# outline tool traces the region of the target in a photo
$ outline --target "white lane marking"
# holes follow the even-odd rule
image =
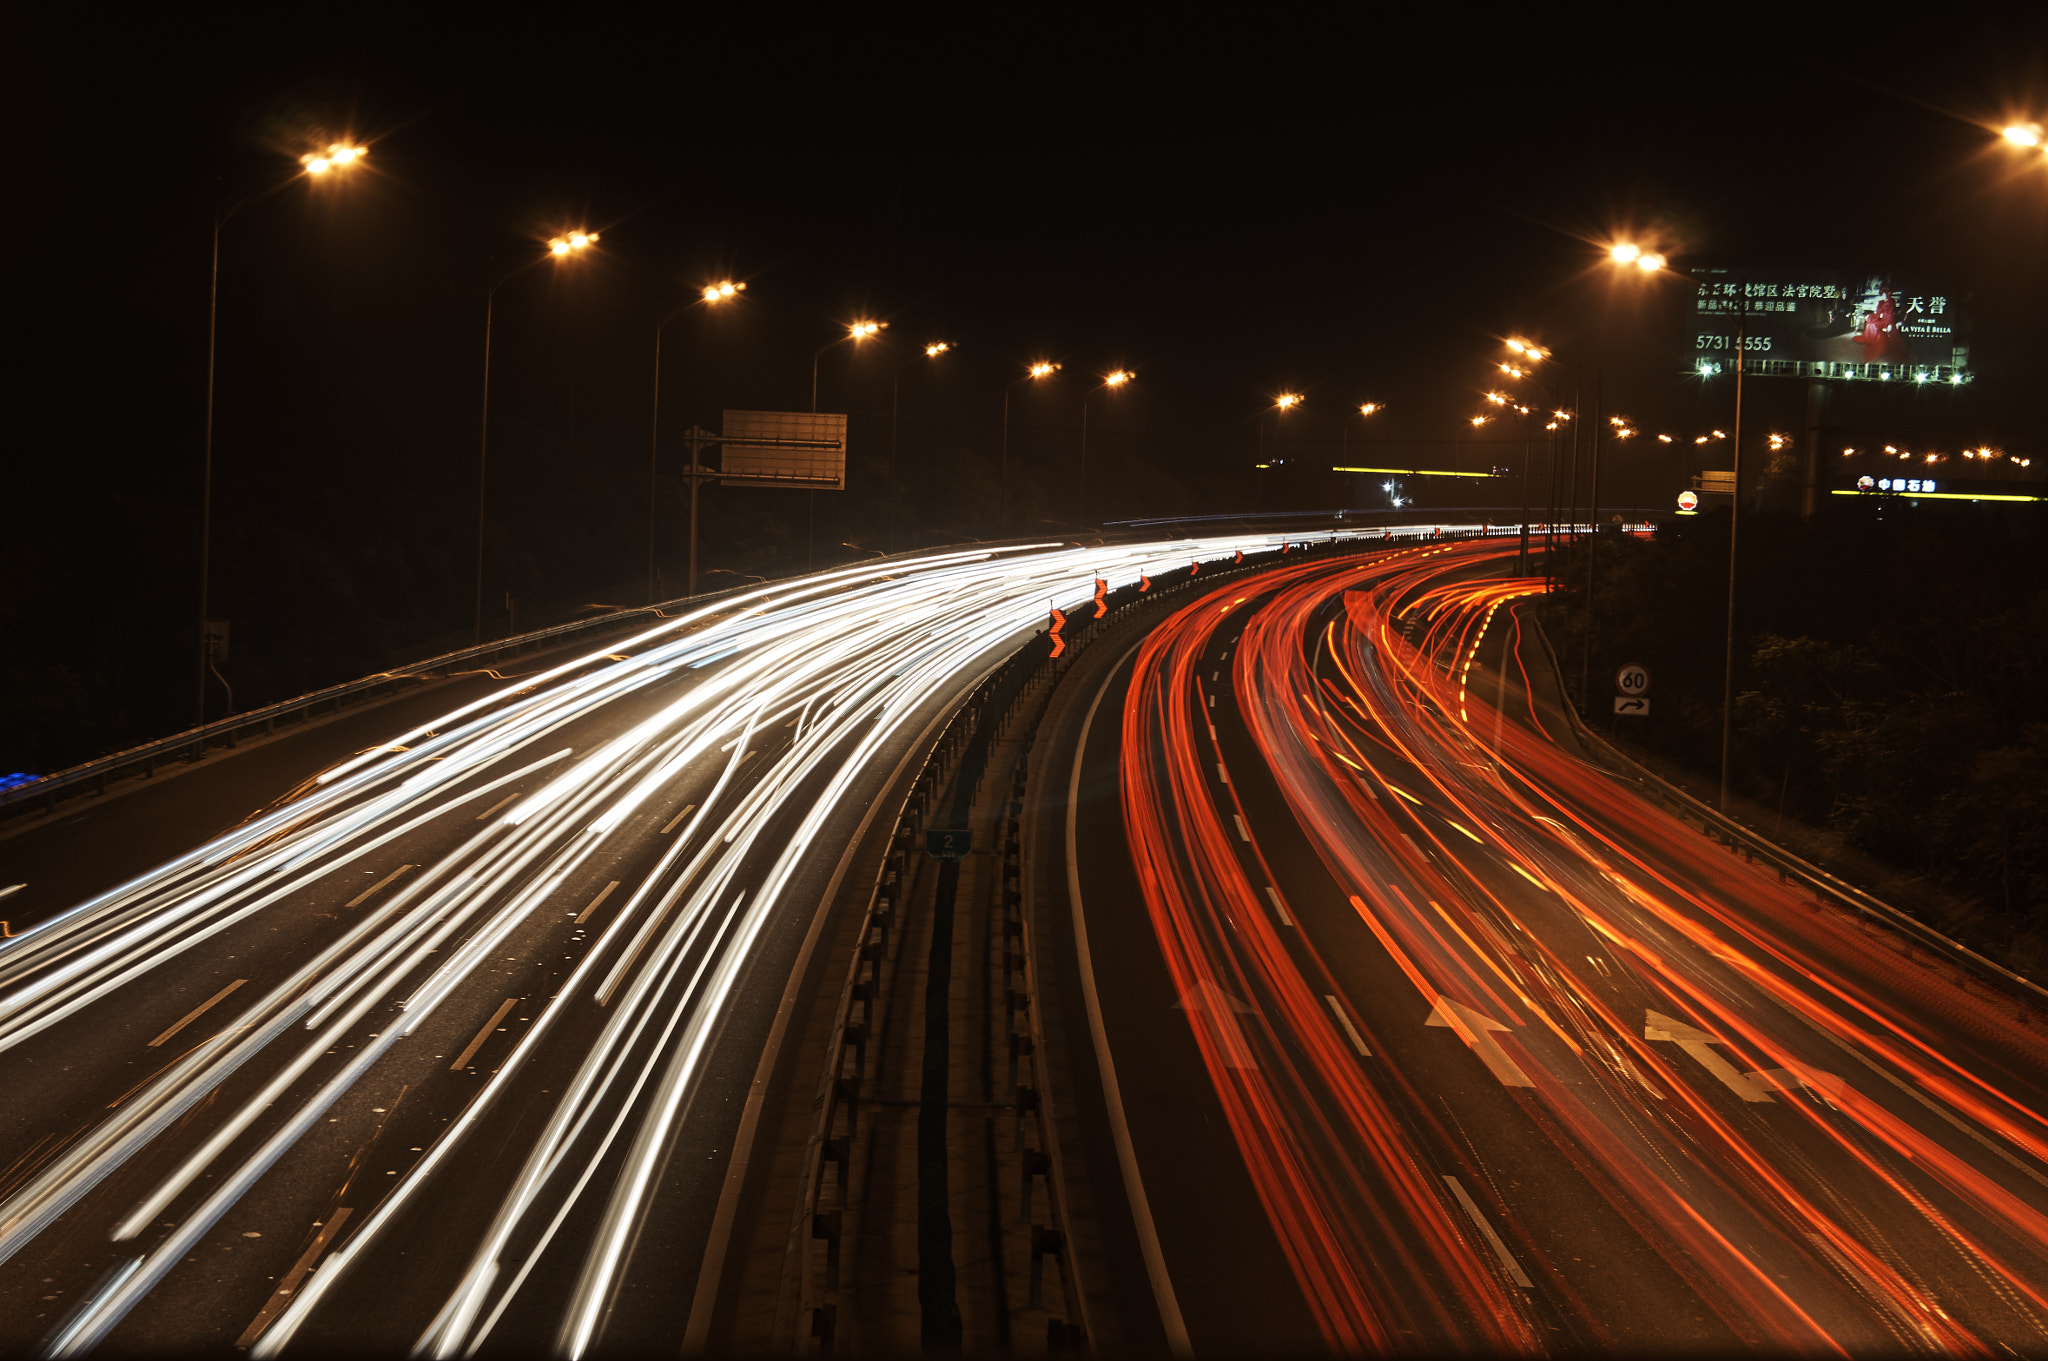
[[[1509,1086],[1534,1087],[1534,1083],[1492,1036],[1490,1032],[1508,1030],[1507,1026],[1448,998],[1439,996],[1425,1024],[1431,1026],[1452,1028],[1501,1083]]]
[[[1227,785],[1230,783],[1226,769],[1222,763],[1218,762],[1217,767],[1219,779],[1223,784]]]
[[[345,908],[353,908],[359,905],[398,878],[418,866],[410,863],[402,865],[391,873],[376,882],[345,904]]]
[[[698,806],[694,803],[687,805],[674,816],[661,830],[661,834],[666,834],[670,832]]]
[[[575,924],[579,925],[586,921],[619,885],[620,881],[611,881],[606,887],[597,894],[589,904],[575,919]]]
[[[222,989],[147,1043],[146,1047],[158,1047],[249,980],[239,978]]]
[[[482,1046],[517,1002],[517,998],[507,998],[479,1031],[454,1062],[449,1065],[451,1071],[459,1071],[466,1067],[473,1056]]]
[[[1140,1171],[1105,1030],[1085,918],[1078,871],[1077,826],[1080,781],[1086,746],[1094,717],[1113,680],[1139,645],[1134,644],[1109,672],[1085,715],[1074,756],[1067,801],[1066,836],[1067,877],[1083,997],[1117,1154],[1142,1254],[1171,1355],[1191,1358],[1193,1350],[1166,1264]]]
[[[1293,927],[1294,923],[1290,917],[1279,894],[1273,886],[1268,885],[1264,888],[1283,926]]]
[[[1208,707],[1212,709],[1215,707],[1215,697],[1213,694],[1208,697]]]
[[[1654,1011],[1646,1011],[1645,1039],[1651,1041],[1667,1041],[1675,1043],[1720,1082],[1744,1101],[1752,1103],[1775,1103],[1762,1084],[1739,1072],[1710,1047],[1724,1041],[1690,1025]]]
[[[1233,812],[1232,817],[1241,839],[1248,843],[1252,840],[1241,815]]]
[[[1445,1175],[1443,1179],[1494,1252],[1511,1278],[1522,1288],[1533,1288],[1533,1284],[1498,1234],[1483,1216],[1479,1208],[1455,1176]]]
[[[1325,999],[1343,1031],[1361,1057],[1371,1057],[1370,1051],[1337,997],[1326,993]]]
[[[884,802],[877,797],[855,829],[824,888],[782,994],[743,1108],[689,1309],[681,1353],[685,1357],[703,1356],[743,1188],[751,1162],[755,1139],[772,1076],[816,948],[841,885]],[[941,706],[880,787],[894,789],[956,706]],[[994,664],[972,681],[974,685],[994,671]]]
[[[481,821],[486,820],[499,811],[515,801],[520,797],[519,793],[515,792],[477,816],[476,820]]]

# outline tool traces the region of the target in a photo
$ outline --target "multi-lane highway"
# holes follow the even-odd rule
[[[2048,1346],[2048,1062],[2043,1016],[1780,879],[1645,801],[1582,746],[1558,711],[1554,673],[1513,604],[1543,582],[1512,577],[1513,549],[1481,540],[1303,562],[1192,599],[1071,698],[1063,808],[1079,972],[1094,1031],[1071,1044],[1105,1148],[1087,1153],[1096,1185],[1121,1187],[1100,1270],[1122,1296],[1123,1334],[1180,1352],[1709,1348],[2037,1355]]]
[[[239,1345],[265,1356],[295,1345],[460,1354],[496,1338],[577,1355],[593,1347],[679,1343],[689,1322],[690,1287],[721,1260],[728,1163],[754,1076],[799,958],[883,790],[899,782],[952,703],[1060,604],[1246,541],[950,552],[826,573],[728,598],[477,698],[316,773],[274,809],[109,890],[23,922],[0,949],[0,1065],[9,1091],[0,1187],[0,1336],[57,1352]]]
[[[1367,552],[1287,558],[1105,635],[1069,674],[1040,738],[1066,757],[1033,763],[1042,863],[1041,970],[1062,1020],[1047,1079],[1066,1118],[1082,1273],[1104,1343],[1184,1353],[1691,1348],[2036,1352],[2048,1345],[2048,1055],[2039,1014],[1744,859],[1641,799],[1563,719],[1551,665],[1515,606],[1542,583],[1511,576],[1512,545],[1414,536]],[[735,1173],[797,985],[858,844],[955,702],[1059,605],[1259,542],[1217,540],[942,553],[763,586],[482,694],[318,771],[260,816],[86,900],[24,914],[0,949],[0,1337],[40,1349],[419,1350],[539,1347],[565,1355],[710,1342],[703,1310],[739,1240]]]

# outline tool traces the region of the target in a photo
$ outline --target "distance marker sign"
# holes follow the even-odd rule
[[[961,828],[927,828],[925,834],[927,855],[938,860],[953,860],[962,859],[972,851],[972,830]]]

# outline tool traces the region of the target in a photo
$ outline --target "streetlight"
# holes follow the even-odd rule
[[[1364,402],[1358,408],[1360,416],[1368,420],[1386,409],[1386,404],[1378,402]],[[1340,453],[1342,462],[1349,464],[1348,443],[1349,423],[1340,426]]]
[[[1743,385],[1746,352],[1747,282],[1739,282],[1734,369],[1734,416],[1730,435],[1732,471],[1730,534],[1724,665],[1723,723],[1718,807],[1727,813],[1732,752],[1732,730],[1736,632],[1737,549],[1740,518],[1740,463]],[[1640,254],[1632,261],[1645,272],[1676,274],[1662,255]],[[1716,430],[1713,438],[1723,438],[1722,432]],[[2024,145],[2028,144],[2013,137],[2008,139]]]
[[[2044,145],[2044,131],[2040,124],[2028,122],[2009,125],[2002,129],[2002,136],[2007,143],[2018,148],[2028,150],[2041,149]]]
[[[818,382],[819,362],[822,354],[841,343],[851,342],[857,345],[872,338],[889,325],[886,321],[857,320],[846,325],[845,332],[814,351],[812,379],[811,410],[815,414],[818,409]],[[813,559],[812,546],[815,518],[815,490],[806,489],[806,572],[812,570]]]
[[[1556,357],[1553,351],[1535,342],[1517,337],[1508,337],[1504,344],[1521,362],[1500,364],[1501,371],[1518,380],[1531,380],[1535,369],[1542,364],[1551,362],[1574,377],[1574,394],[1569,411],[1561,408],[1554,413],[1558,422],[1571,424],[1572,452],[1567,519],[1576,524],[1578,425],[1572,423],[1572,415],[1580,409],[1584,377],[1578,369]],[[1553,453],[1551,473],[1552,501],[1546,535],[1546,577],[1554,577],[1556,526],[1558,503],[1558,460]],[[1562,400],[1556,384],[1535,383],[1554,401]],[[1595,374],[1595,420],[1599,403],[1599,377]]]
[[[1008,417],[1011,391],[1026,382],[1048,378],[1060,370],[1061,364],[1040,360],[1029,365],[1025,374],[1007,385],[1004,390],[1004,405],[999,473],[999,505],[997,527],[999,534],[1007,523],[1007,463]]]
[[[303,177],[316,179],[359,167],[368,149],[352,142],[339,142],[299,157],[302,171],[247,194],[224,209],[216,207],[212,232],[202,473],[202,492],[199,565],[198,662],[195,695],[194,726],[204,725],[207,676],[213,669],[214,646],[208,623],[210,608],[210,525],[213,435],[214,425],[220,244],[222,227],[244,207],[281,190]]]
[[[1134,374],[1125,370],[1116,370],[1104,376],[1103,381],[1084,395],[1081,421],[1079,491],[1081,500],[1080,519],[1086,523],[1087,493],[1086,454],[1088,423],[1088,400],[1095,392],[1120,389],[1134,378]]]
[[[534,256],[506,271],[487,289],[480,426],[478,494],[474,592],[474,643],[482,643],[482,611],[485,544],[485,519],[487,482],[490,379],[495,293],[512,277],[548,259],[563,260],[581,255],[600,240],[597,234],[578,230],[552,239],[547,244],[547,254]]]
[[[818,406],[818,364],[822,354],[839,344],[850,341],[857,344],[873,337],[888,326],[888,322],[879,322],[860,320],[848,324],[845,332],[814,352],[811,401],[811,412],[816,413]]]
[[[892,379],[891,434],[888,480],[890,484],[890,540],[893,544],[898,540],[894,530],[894,520],[900,500],[893,492],[893,478],[898,449],[898,419],[900,395],[900,381],[903,370],[916,360],[914,356],[897,365]],[[923,357],[929,362],[957,348],[956,343],[944,341],[932,341],[923,346]]]
[[[1266,409],[1277,413],[1275,435],[1276,445],[1278,437],[1278,420],[1288,412],[1301,404],[1304,399],[1302,395],[1291,391],[1284,391],[1276,395],[1270,406]],[[1265,427],[1263,410],[1256,421],[1259,441],[1258,462],[1262,465],[1268,461],[1264,453],[1264,441]]]
[[[654,329],[653,374],[653,397],[650,421],[650,496],[648,506],[648,571],[647,604],[655,604],[658,595],[656,562],[658,474],[658,423],[660,396],[661,346],[663,332],[671,322],[698,305],[715,307],[734,300],[748,285],[743,281],[724,280],[704,286],[698,299],[672,311],[658,321]],[[697,572],[697,515],[700,484],[695,453],[688,478],[690,497],[689,548],[686,596],[694,596]]]

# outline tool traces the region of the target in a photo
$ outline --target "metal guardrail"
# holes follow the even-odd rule
[[[1537,632],[1550,661],[1568,719],[1580,737],[1625,769],[1613,773],[1635,780],[1644,796],[1663,806],[1684,821],[1698,823],[1703,834],[1752,859],[1771,865],[1784,880],[1802,882],[1819,896],[1839,901],[1866,919],[1881,922],[1949,960],[1957,968],[2003,986],[2018,986],[2038,1004],[2048,1004],[2048,989],[1982,955],[1908,913],[1784,849],[1752,829],[1686,793],[1608,742],[1584,722],[1572,701],[1552,646],[1538,619]]]
[[[467,648],[329,687],[276,704],[230,716],[175,735],[123,750],[0,792],[0,822],[35,812],[53,813],[61,800],[85,793],[104,794],[111,780],[153,777],[159,764],[177,761],[197,763],[214,747],[233,749],[243,736],[272,733],[279,724],[305,720],[323,707],[332,712],[351,701],[367,700],[381,691],[434,678],[432,674],[472,663],[483,664],[540,649],[549,643],[574,636],[602,634],[668,617],[667,611],[699,606],[755,587],[750,583],[649,606],[618,610]]]
[[[1055,659],[1041,634],[991,670],[953,712],[899,806],[839,993],[813,1108],[817,1111],[807,1144],[792,1235],[798,1246],[797,1349],[833,1350],[843,1283],[843,1242],[860,1208],[848,1197],[857,1146],[866,1142],[860,1120],[862,1088],[889,953],[889,936],[910,885],[922,830],[951,811],[940,800],[973,738],[984,723],[1000,734],[1031,705],[1026,724],[1035,729],[1058,682],[1089,643],[1133,609],[1277,565],[1286,559],[1270,550],[1240,564],[1209,562],[1201,572],[1158,581],[1146,592],[1131,584],[1109,594],[1103,618],[1071,621],[1063,654]],[[1030,1281],[1041,1282],[1044,1258],[1052,1257],[1074,1322],[1050,1320],[1049,1351],[1087,1348],[1084,1297],[1074,1272],[1063,1191],[1054,1173],[1049,1099],[1040,1082],[1013,1092],[1020,1146],[1027,1117],[1035,1126],[1036,1148],[1047,1160],[1028,1163],[1024,1184],[1043,1176],[1050,1219],[1062,1227],[1031,1229]],[[1006,1004],[1029,1015],[1031,1044],[1010,1054],[1013,1073],[1019,1056],[1043,1051],[1035,1004],[1035,972],[1027,965],[1023,991],[1007,990]],[[1380,539],[1350,535],[1318,546],[1356,554],[1384,546]],[[1015,808],[996,820],[1005,833],[999,851],[1006,865],[1017,849]],[[1017,896],[1014,877],[1005,885],[1004,904]],[[972,772],[977,793],[987,771]],[[1034,1287],[1028,1297],[1036,1304],[1042,1292]],[[998,712],[991,705],[1008,694]],[[807,1249],[822,1243],[822,1255]]]
[[[82,794],[104,795],[111,781],[155,776],[157,765],[175,761],[196,764],[215,748],[234,749],[242,736],[271,734],[281,724],[305,720],[324,707],[332,713],[352,701],[366,700],[385,690],[434,678],[432,673],[472,663],[484,664],[535,650],[552,641],[617,630],[667,617],[670,610],[693,608],[757,587],[760,582],[743,584],[646,606],[618,610],[483,644],[381,672],[222,719],[56,772],[0,793],[0,824],[37,812],[53,815],[60,801]],[[945,548],[926,548],[876,558],[876,564],[931,555]]]

